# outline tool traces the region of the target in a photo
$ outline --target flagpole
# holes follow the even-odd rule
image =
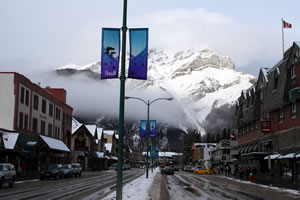
[[[284,32],[283,21],[283,17],[282,19],[282,24],[281,22],[282,26],[282,45],[283,57],[284,59]]]

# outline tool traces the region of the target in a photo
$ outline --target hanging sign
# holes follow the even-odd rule
[[[107,79],[118,78],[119,63],[120,53],[120,29],[112,28],[102,28],[102,40],[101,61],[101,79]]]
[[[147,73],[148,53],[148,28],[138,28],[136,29],[129,29],[130,47],[130,58],[129,63],[128,78],[138,79],[147,80]]]

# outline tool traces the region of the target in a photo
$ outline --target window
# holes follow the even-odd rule
[[[59,120],[60,120],[61,116],[59,115],[61,115],[60,110],[57,106],[56,109],[56,119]]]
[[[278,87],[278,78],[279,80],[278,76],[275,75],[274,80],[274,86],[273,90],[276,90]]]
[[[32,123],[32,131],[35,133],[37,133],[37,128],[38,122],[37,118],[33,118]]]
[[[296,117],[297,107],[296,103],[292,103],[291,108],[291,117]]]
[[[51,138],[52,134],[52,124],[49,123],[48,126],[48,136],[50,136]]]
[[[291,73],[290,74],[292,79],[296,77],[296,67],[294,64],[291,69]]]
[[[36,110],[38,110],[38,104],[39,98],[35,93],[34,95],[34,100],[33,105],[34,103],[33,108]]]
[[[53,114],[53,104],[51,103],[49,103],[49,116],[51,116],[52,118]]]
[[[263,101],[263,89],[261,89],[260,92],[260,100]]]
[[[23,105],[24,103],[24,89],[25,91],[24,87],[21,87],[21,96],[20,101]]]
[[[29,90],[26,90],[25,104],[27,107],[29,104]]]
[[[46,100],[44,99],[42,99],[42,113],[46,114]]]
[[[28,116],[29,115],[25,114],[24,123],[24,130],[28,130]]]
[[[281,108],[279,110],[279,122],[284,120],[284,110],[285,109]]]
[[[41,129],[40,133],[43,135],[45,135],[45,121],[41,120]]]
[[[21,111],[19,114],[19,128],[22,129],[23,129],[23,114]]]

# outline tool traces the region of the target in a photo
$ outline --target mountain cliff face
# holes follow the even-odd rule
[[[126,79],[126,87],[138,89],[160,90],[168,96],[172,96],[178,103],[183,113],[182,118],[189,122],[189,124],[204,133],[203,124],[205,119],[213,108],[217,108],[223,105],[233,104],[239,96],[242,90],[250,87],[256,79],[253,76],[236,71],[233,61],[228,57],[219,55],[214,51],[210,49],[192,49],[175,53],[166,52],[165,50],[149,49],[148,72],[148,80],[144,81],[131,79]],[[100,62],[96,62],[91,64],[83,66],[78,66],[74,64],[69,64],[58,69],[57,73],[61,75],[69,75],[83,73],[92,78],[100,77]],[[189,128],[183,123],[178,125],[182,130]]]

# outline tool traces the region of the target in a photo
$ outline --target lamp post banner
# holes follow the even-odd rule
[[[140,123],[140,137],[146,137],[147,133],[146,126],[147,128],[147,120],[141,120]]]
[[[156,135],[156,120],[151,120],[149,121],[150,125],[150,137],[155,137]]]
[[[128,78],[138,79],[147,80],[147,72],[148,52],[148,28],[137,28],[135,29],[129,29],[130,49],[130,57],[128,74]]]
[[[102,40],[101,61],[101,79],[107,79],[118,78],[119,65],[120,51],[120,29],[114,28],[102,28]]]

